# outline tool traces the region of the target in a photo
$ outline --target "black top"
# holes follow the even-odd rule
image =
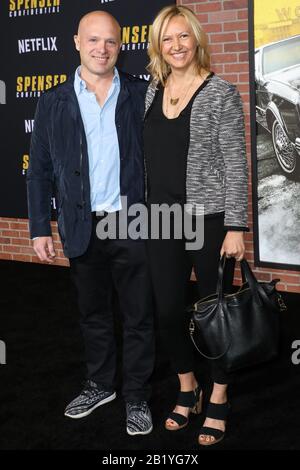
[[[181,112],[177,118],[169,119],[164,115],[163,108],[163,97],[164,89],[161,85],[147,114],[144,127],[144,143],[148,182],[148,204],[159,204],[166,203],[170,205],[174,203],[184,204],[186,201],[186,171],[190,134],[190,121],[193,102],[198,93],[205,87],[209,80],[207,78],[198,88],[187,105]],[[214,75],[211,73],[208,78]]]

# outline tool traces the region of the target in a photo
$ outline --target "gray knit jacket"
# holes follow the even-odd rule
[[[187,160],[186,187],[186,204],[192,204],[195,209],[199,205],[203,205],[205,214],[225,212],[225,227],[234,227],[243,229],[247,227],[248,201],[248,173],[245,142],[244,119],[242,101],[237,87],[214,74],[207,84],[198,94],[193,103],[190,124],[190,139]],[[157,90],[157,82],[153,80],[149,85],[146,96],[145,117],[153,101]]]

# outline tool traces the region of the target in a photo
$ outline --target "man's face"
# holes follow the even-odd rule
[[[83,21],[79,28],[78,35],[74,37],[76,48],[79,51],[81,60],[82,70],[91,74],[99,76],[107,76],[111,74],[116,63],[120,49],[121,44],[120,37],[120,31],[117,25],[110,18],[105,16],[95,15]]]

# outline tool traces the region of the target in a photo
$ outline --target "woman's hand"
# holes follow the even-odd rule
[[[237,261],[241,261],[243,259],[245,251],[244,236],[244,231],[228,231],[223,242],[222,247],[220,253],[222,258],[224,252],[227,257],[234,257]]]

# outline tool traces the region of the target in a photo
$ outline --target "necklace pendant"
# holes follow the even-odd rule
[[[170,98],[170,104],[174,106],[176,106],[178,104],[179,100],[179,98],[173,99],[174,98]]]

